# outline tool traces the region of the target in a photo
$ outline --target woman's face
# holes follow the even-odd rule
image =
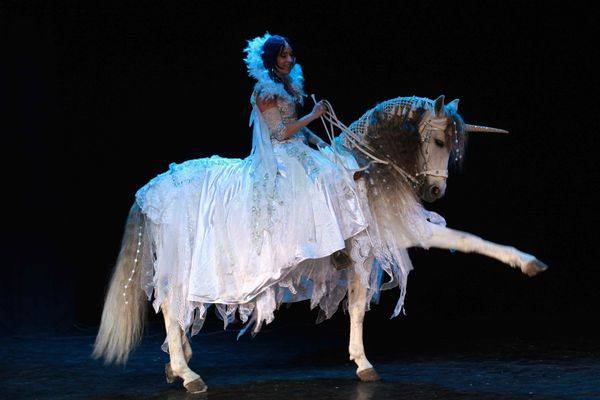
[[[295,57],[293,55],[293,51],[291,47],[287,42],[282,49],[277,57],[277,61],[278,71],[279,72],[286,75],[290,73],[295,61]]]

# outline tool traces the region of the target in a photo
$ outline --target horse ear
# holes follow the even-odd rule
[[[450,102],[447,106],[447,109],[454,113],[458,112],[457,111],[459,100],[460,99],[454,99],[454,100]]]
[[[434,105],[434,109],[436,116],[439,116],[443,114],[444,110],[444,101],[445,97],[444,95],[440,95],[435,101]]]

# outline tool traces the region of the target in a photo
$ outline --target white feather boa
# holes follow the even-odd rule
[[[304,94],[303,87],[304,80],[301,66],[296,63],[293,67],[286,79],[293,92],[298,94],[297,98],[292,97],[285,89],[283,84],[273,81],[269,76],[269,71],[265,68],[262,58],[264,44],[271,35],[268,32],[263,35],[248,41],[248,46],[243,50],[246,55],[244,59],[247,66],[248,74],[257,81],[253,92],[260,94],[261,97],[268,99],[279,96],[290,102],[298,102],[303,103]]]

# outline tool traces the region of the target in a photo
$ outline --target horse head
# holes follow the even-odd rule
[[[451,152],[456,153],[455,160],[459,161],[462,157],[461,148],[464,149],[465,137],[460,118],[457,113],[458,98],[445,105],[444,102],[445,98],[442,94],[434,101],[433,106],[425,109],[418,125],[419,143],[418,151],[416,155],[416,169],[415,176],[419,179],[418,192],[421,199],[428,202],[432,202],[444,196],[446,188],[446,181],[448,177],[448,168]]]
[[[432,202],[440,198],[445,194],[446,182],[448,175],[448,165],[451,160],[450,155],[454,154],[453,161],[461,162],[465,147],[468,132],[486,132],[509,133],[501,129],[465,124],[457,111],[459,100],[455,99],[446,105],[444,103],[445,98],[442,94],[434,102],[432,107],[426,109],[418,126],[421,145],[417,157],[417,170],[416,175],[423,178],[420,187],[420,198],[425,201]]]
[[[435,100],[416,97],[401,97],[380,103],[351,125],[342,142],[345,146],[349,147],[363,165],[369,165],[368,170],[371,174],[371,180],[376,181],[375,186],[387,187],[394,175],[403,178],[395,181],[406,187],[410,187],[421,200],[431,203],[445,195],[449,163],[462,161],[467,139],[467,132],[508,132],[500,129],[465,124],[458,112],[458,98],[445,105],[445,96],[441,95]]]

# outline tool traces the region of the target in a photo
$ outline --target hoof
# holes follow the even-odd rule
[[[201,378],[199,378],[187,384],[184,384],[185,389],[186,387],[187,392],[192,394],[203,393],[207,391],[208,387],[205,383]]]
[[[360,380],[364,382],[373,382],[378,381],[381,379],[377,373],[374,368],[370,368],[357,372],[357,375]]]
[[[533,259],[533,260],[529,262],[523,267],[522,271],[527,275],[531,277],[532,277],[536,275],[541,272],[545,271],[548,267],[547,265],[540,261],[536,259]]]
[[[165,370],[166,380],[168,384],[175,382],[175,381],[178,377],[174,374],[170,365],[170,363],[166,363],[165,366]]]

